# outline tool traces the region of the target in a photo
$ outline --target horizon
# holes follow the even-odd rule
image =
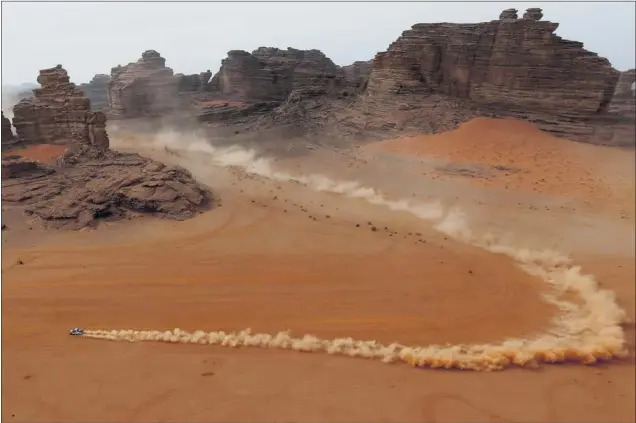
[[[111,68],[137,61],[145,50],[157,50],[166,60],[166,65],[176,73],[197,74],[208,69],[215,75],[229,50],[245,50],[250,52],[262,46],[279,48],[318,49],[340,67],[360,60],[367,61],[383,51],[405,31],[417,23],[451,22],[456,23],[473,23],[497,20],[501,11],[510,8],[518,9],[520,18],[529,7],[542,7],[545,20],[559,23],[556,34],[565,39],[583,42],[586,49],[608,59],[614,68],[622,71],[636,67],[634,55],[636,33],[634,19],[635,3],[583,3],[572,9],[572,3],[482,3],[468,2],[457,8],[457,3],[283,3],[251,3],[248,8],[242,3],[152,3],[152,15],[147,3],[10,3],[2,2],[2,86],[14,86],[26,83],[35,83],[40,70],[62,64],[75,84],[88,83],[95,74],[110,74]],[[214,19],[217,15],[237,16],[241,19]],[[612,22],[600,30],[591,25]],[[70,25],[60,26],[58,22],[71,21]],[[250,30],[238,30],[241,23]]]

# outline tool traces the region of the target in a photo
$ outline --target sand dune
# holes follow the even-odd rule
[[[384,152],[393,154],[442,159],[453,164],[466,165],[483,165],[474,169],[465,166],[451,167],[441,166],[435,174],[439,177],[458,177],[466,179],[474,184],[514,191],[521,191],[575,198],[599,209],[608,208],[619,209],[633,218],[634,204],[634,151],[578,143],[555,137],[541,131],[531,123],[514,120],[475,118],[455,130],[433,135],[425,135],[387,140],[365,147],[366,151],[372,153]]]

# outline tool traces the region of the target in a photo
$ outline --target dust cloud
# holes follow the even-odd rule
[[[468,216],[456,206],[446,211],[441,201],[422,204],[402,199],[393,201],[374,188],[363,186],[356,181],[338,181],[321,174],[295,175],[275,170],[270,159],[260,156],[254,151],[235,146],[219,148],[211,144],[203,137],[195,133],[185,135],[174,131],[162,131],[143,143],[136,143],[138,147],[161,148],[177,152],[194,153],[211,165],[239,168],[246,172],[279,181],[294,181],[317,191],[329,192],[363,200],[371,204],[409,213],[433,225],[435,229],[457,240],[513,259],[524,271],[545,281],[547,290],[543,295],[545,300],[559,308],[561,312],[548,332],[529,339],[509,339],[497,344],[408,346],[399,344],[383,345],[375,341],[346,338],[327,340],[310,335],[294,338],[288,331],[275,334],[252,334],[249,329],[233,333],[196,331],[191,333],[177,329],[173,331],[103,330],[86,330],[84,337],[113,340],[208,344],[235,347],[247,346],[288,349],[305,352],[320,352],[381,360],[387,363],[402,361],[417,367],[498,370],[513,366],[529,367],[544,363],[573,362],[588,364],[626,356],[625,337],[621,324],[626,323],[626,314],[618,305],[613,292],[601,289],[593,276],[584,274],[579,266],[574,265],[569,258],[551,250],[535,251],[509,244],[490,234],[476,234],[470,228]]]

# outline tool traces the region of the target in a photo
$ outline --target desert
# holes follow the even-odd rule
[[[155,50],[144,50],[136,61],[99,71],[88,83],[78,85],[63,65],[40,69],[34,92],[20,99],[2,118],[2,420],[10,422],[64,421],[72,422],[213,421],[448,422],[454,421],[627,422],[635,420],[634,320],[636,316],[634,224],[635,70],[618,71],[604,58],[554,34],[557,27],[538,7],[521,12],[508,8],[486,23],[416,23],[372,59],[341,67],[319,50],[267,47],[229,51],[216,72],[175,73],[169,59]]]

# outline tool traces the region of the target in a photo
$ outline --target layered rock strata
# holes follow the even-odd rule
[[[13,150],[2,162],[2,199],[4,204],[23,206],[26,213],[40,218],[48,225],[58,227],[79,228],[94,224],[99,219],[129,218],[145,213],[176,219],[190,218],[210,203],[212,197],[209,191],[198,185],[189,172],[181,167],[170,167],[135,154],[125,154],[110,150],[106,126],[106,117],[103,113],[91,111],[89,99],[71,83],[65,70],[59,67],[42,70],[38,78],[41,88],[34,90],[35,99],[24,100],[14,108],[17,135],[29,148],[29,144],[63,144],[68,147],[55,165],[47,165],[22,158],[20,149]]]
[[[499,20],[474,24],[416,24],[393,43],[386,52],[378,53],[373,61],[367,89],[367,96],[386,99],[405,94],[439,94],[464,100],[479,114],[526,119],[539,125],[542,129],[574,140],[599,143],[622,144],[629,142],[608,134],[606,115],[621,73],[611,67],[608,60],[584,49],[582,43],[562,39],[554,34],[559,24],[542,20],[541,9],[532,8],[525,12],[522,19],[517,19],[517,10],[509,9],[502,12]]]
[[[147,50],[138,61],[124,66],[119,66],[112,69],[108,89],[109,115],[114,118],[131,118],[157,116],[171,112],[178,106],[178,96],[179,78],[175,78],[172,69],[165,66],[165,59],[161,57],[159,53],[153,50]]]
[[[109,146],[108,136],[105,130],[106,117],[103,113],[91,111],[90,101],[79,88],[69,81],[68,73],[59,65],[54,68],[41,70],[37,80],[41,87],[33,90],[34,97],[22,100],[13,108],[14,116],[13,123],[19,141],[24,144],[67,144],[91,146],[101,150],[106,150]]]

